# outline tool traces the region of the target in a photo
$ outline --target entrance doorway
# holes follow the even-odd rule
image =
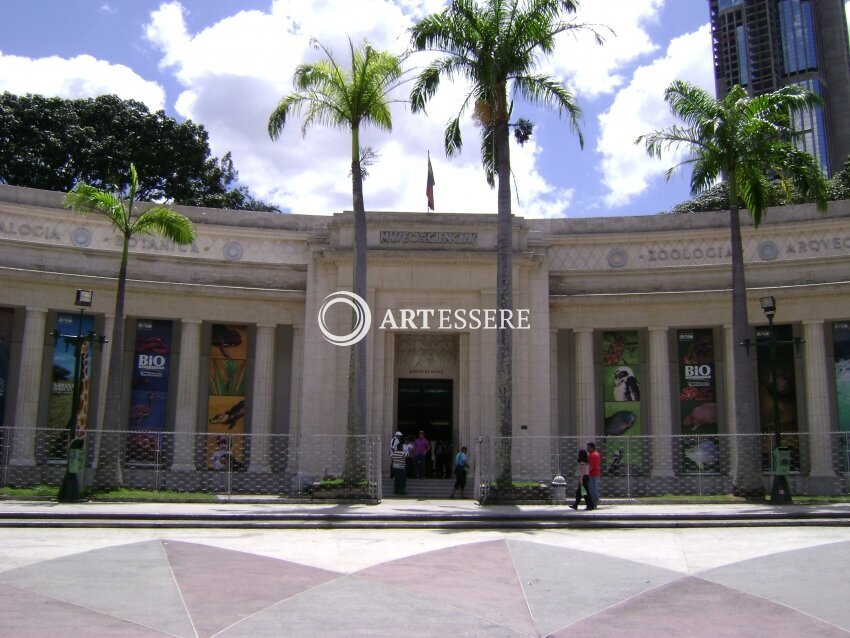
[[[424,431],[432,446],[432,454],[436,447],[437,442],[445,442],[450,449],[452,445],[453,429],[453,381],[449,379],[398,379],[398,401],[397,428],[405,436],[417,437],[420,430]]]

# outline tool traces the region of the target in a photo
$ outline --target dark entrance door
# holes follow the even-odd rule
[[[453,381],[442,379],[398,379],[398,411],[397,428],[406,436],[416,437],[421,429],[432,445],[432,453],[438,441],[443,441],[452,446],[453,414]]]

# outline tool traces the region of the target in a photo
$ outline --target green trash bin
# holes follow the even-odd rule
[[[780,447],[774,450],[774,456],[773,471],[775,475],[786,476],[790,473],[791,453],[791,449]]]
[[[85,450],[72,448],[69,451],[68,473],[75,474],[83,472],[85,461]]]

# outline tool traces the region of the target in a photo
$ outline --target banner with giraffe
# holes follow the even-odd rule
[[[48,438],[48,458],[53,459],[65,459],[67,451],[67,429],[71,421],[73,405],[74,381],[76,362],[74,344],[65,338],[85,335],[94,330],[94,316],[74,313],[58,313],[55,328],[60,336],[56,338],[52,362],[51,389],[48,401],[48,427],[59,431]],[[92,350],[89,346],[80,358],[80,398],[76,418],[77,428],[84,432],[89,410],[89,401],[90,367],[92,363]]]
[[[248,337],[247,325],[213,324],[211,335],[208,410],[208,432],[216,435],[208,438],[206,451],[207,467],[214,470],[236,470],[244,468],[245,396],[247,369]]]
[[[127,461],[131,463],[144,464],[157,464],[162,462],[162,434],[167,426],[169,376],[171,363],[172,321],[164,320],[138,319],[136,323],[136,336],[132,377],[131,399],[128,417],[130,435],[128,439]]]

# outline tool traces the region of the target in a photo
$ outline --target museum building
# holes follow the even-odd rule
[[[514,330],[514,440],[605,440],[607,471],[628,442],[652,441],[652,452],[630,462],[626,474],[724,473],[722,438],[740,432],[734,421],[735,381],[731,375],[733,343],[731,333],[731,278],[728,212],[575,219],[513,219],[514,314],[500,318],[496,309],[496,219],[494,215],[368,212],[368,430],[386,443],[397,430],[449,442],[454,449],[496,434],[496,324],[507,319]],[[319,216],[176,207],[194,221],[197,237],[192,245],[177,246],[153,235],[131,242],[124,339],[126,427],[141,432],[251,434],[238,454],[246,472],[275,473],[275,446],[256,442],[276,435],[345,434],[350,348],[331,343],[325,334],[346,335],[352,328],[347,302],[328,304],[329,295],[352,289],[352,213]],[[743,227],[753,366],[763,432],[779,421],[784,432],[797,436],[792,468],[795,492],[846,490],[850,428],[850,201],[839,201],[823,215],[808,205],[769,209],[758,230],[747,219]],[[64,210],[61,193],[0,185],[0,416],[5,427],[4,466],[36,466],[52,453],[37,444],[35,430],[65,427],[72,376],[62,333],[111,335],[121,240],[105,219]],[[104,409],[110,342],[90,348],[83,411],[89,429],[110,429]],[[169,461],[172,470],[215,469],[215,443],[206,450],[175,450]],[[776,299],[774,359],[762,345],[771,337],[759,300],[769,295]],[[93,291],[93,305],[82,312],[74,303],[77,289]],[[681,437],[702,440],[697,446],[679,447]],[[778,398],[767,391],[772,370]]]

